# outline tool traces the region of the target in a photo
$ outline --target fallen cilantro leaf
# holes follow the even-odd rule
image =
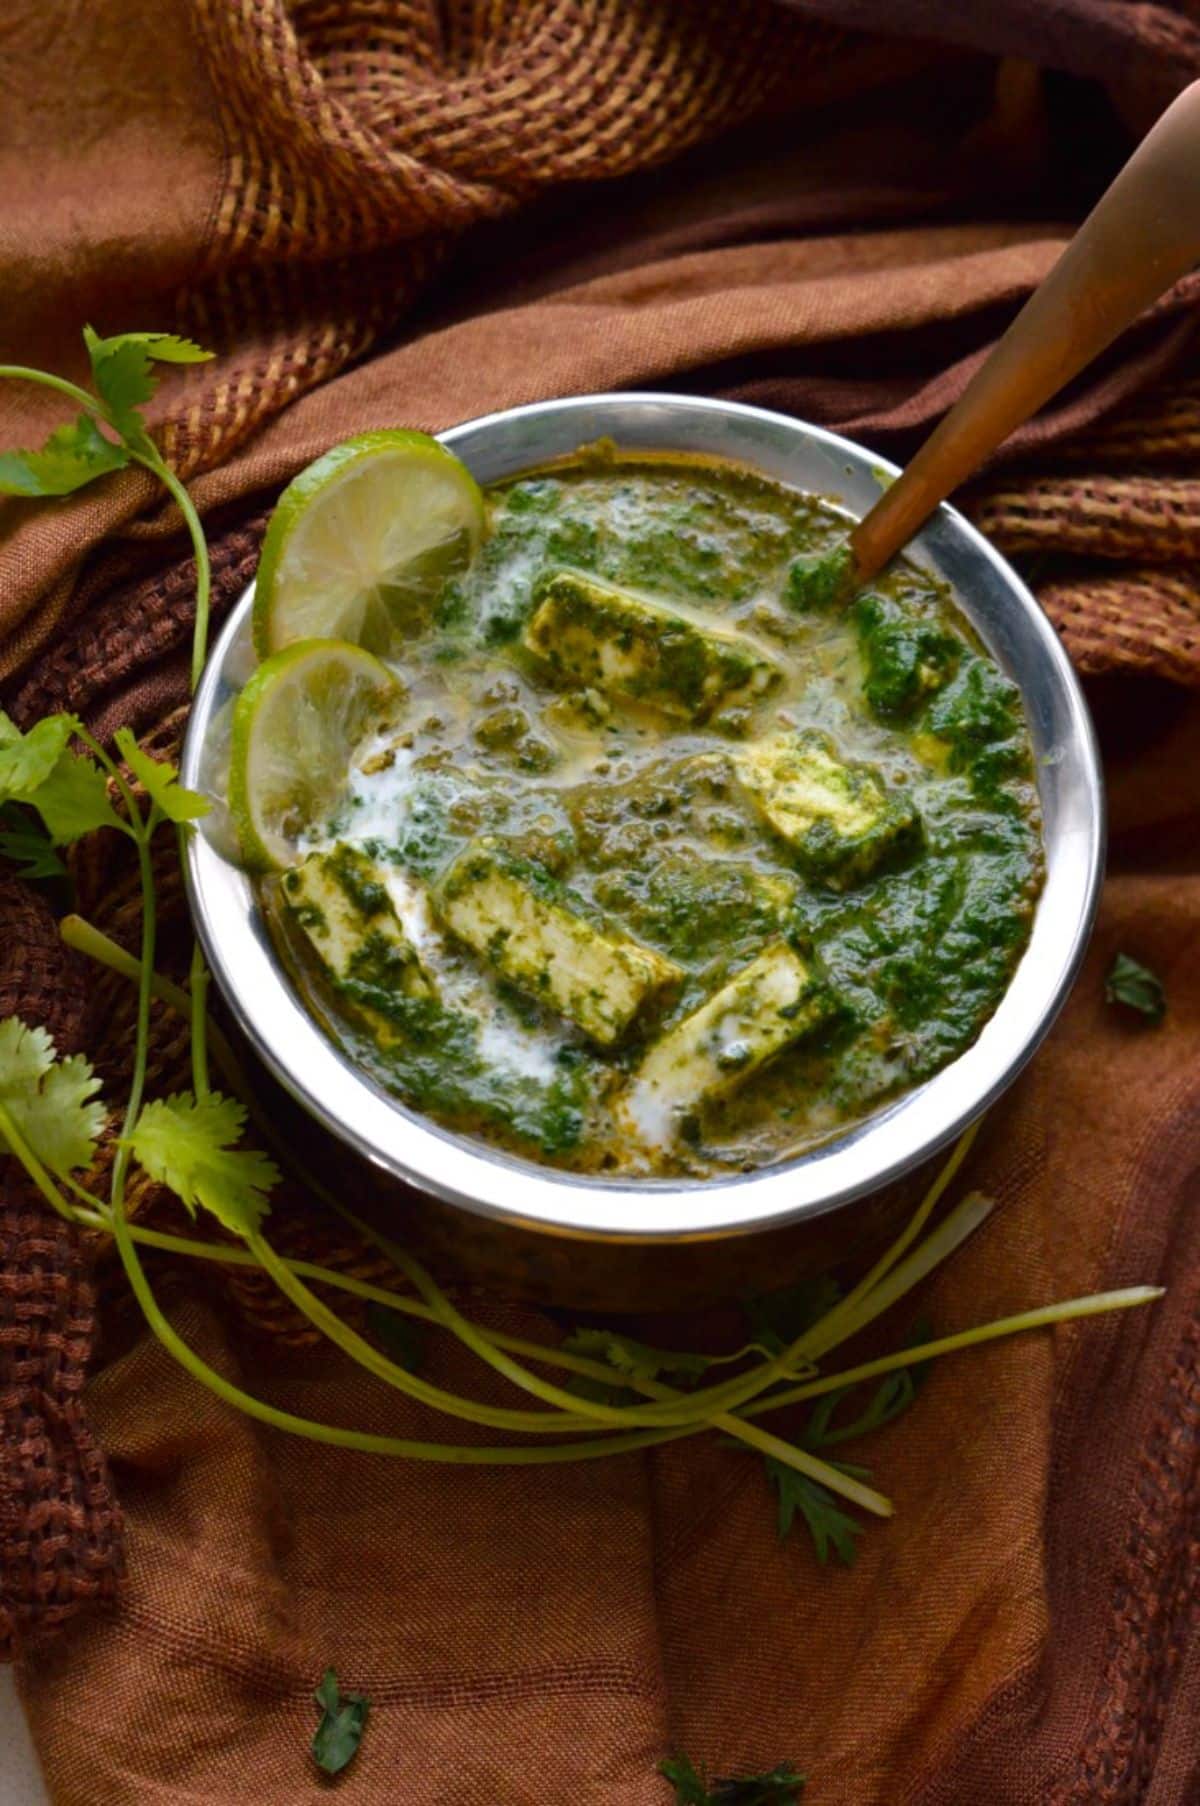
[[[798,1510],[803,1517],[811,1536],[818,1561],[826,1565],[832,1549],[845,1567],[854,1565],[857,1553],[855,1538],[863,1533],[863,1526],[841,1510],[833,1494],[814,1480],[770,1456],[764,1456],[768,1476],[778,1493],[778,1535],[781,1542],[790,1534]],[[839,1467],[862,1476],[865,1471],[837,1463]]]
[[[621,1403],[639,1398],[636,1390],[624,1382],[630,1379],[648,1381],[663,1377],[674,1383],[688,1385],[703,1374],[712,1363],[705,1355],[649,1347],[624,1334],[605,1329],[578,1328],[562,1344],[563,1350],[605,1363],[613,1369],[613,1382],[610,1387],[587,1375],[574,1375],[566,1388],[575,1395],[603,1403]]]
[[[210,804],[207,797],[183,787],[177,782],[178,769],[172,762],[156,760],[141,749],[130,729],[124,727],[117,730],[115,741],[123,759],[163,815],[177,823],[191,821],[209,812]]]
[[[67,869],[48,834],[29,811],[10,803],[0,807],[0,855],[15,863],[18,876],[30,880],[61,878],[67,876]]]
[[[698,1773],[686,1755],[665,1759],[659,1766],[659,1772],[676,1788],[676,1806],[796,1806],[806,1778],[787,1763],[781,1764],[768,1773],[736,1778],[720,1778],[709,1784],[703,1772]]]
[[[1104,985],[1106,1002],[1122,1004],[1138,1012],[1155,1024],[1160,1023],[1166,1013],[1167,1001],[1163,984],[1154,972],[1124,953],[1117,953]]]
[[[101,1083],[82,1054],[58,1060],[53,1041],[42,1027],[30,1027],[15,1016],[0,1021],[0,1103],[16,1129],[44,1165],[60,1175],[90,1164],[107,1116],[103,1106],[94,1100]],[[0,1146],[9,1146],[0,1127]]]
[[[269,1193],[281,1176],[273,1161],[259,1150],[235,1148],[245,1123],[245,1107],[238,1101],[213,1092],[197,1101],[189,1091],[145,1104],[127,1144],[150,1177],[172,1189],[194,1216],[197,1204],[202,1205],[230,1231],[243,1237],[256,1233],[269,1209]]]
[[[124,467],[129,463],[129,455],[125,448],[103,436],[91,415],[81,412],[74,421],[53,430],[40,449],[16,450],[0,453],[0,493],[31,497],[55,497],[69,494],[102,475]]]
[[[326,1670],[313,1698],[321,1709],[321,1717],[312,1740],[312,1754],[320,1769],[330,1775],[338,1774],[349,1764],[359,1748],[369,1708],[369,1699],[365,1695],[354,1693],[341,1693],[336,1671],[331,1667]]]
[[[424,1355],[424,1337],[413,1319],[373,1300],[368,1306],[366,1317],[367,1328],[390,1358],[398,1365],[410,1372],[418,1371]]]

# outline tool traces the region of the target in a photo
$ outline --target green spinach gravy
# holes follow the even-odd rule
[[[699,1177],[753,1170],[828,1138],[937,1071],[971,1044],[996,1007],[1027,941],[1043,871],[1037,792],[1019,698],[934,578],[903,560],[857,598],[844,597],[846,518],[826,502],[733,466],[664,457],[630,460],[601,445],[489,492],[489,534],[471,566],[444,584],[432,608],[404,620],[402,714],[360,746],[342,802],[277,886],[271,908],[312,1009],[381,1083],[446,1126],[555,1166],[606,1175]]]

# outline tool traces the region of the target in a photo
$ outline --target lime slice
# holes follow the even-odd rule
[[[280,868],[296,862],[301,835],[326,825],[343,792],[353,753],[368,732],[396,710],[405,693],[402,685],[380,661],[360,647],[325,639],[300,642],[270,657],[256,670],[239,696],[233,712],[229,801],[244,859],[255,868]]]
[[[385,655],[418,626],[446,580],[468,564],[484,535],[486,507],[479,487],[464,465],[429,436],[408,429],[367,432],[334,448],[301,472],[280,496],[265,538],[256,583],[254,638],[260,658],[300,639],[334,636]]]

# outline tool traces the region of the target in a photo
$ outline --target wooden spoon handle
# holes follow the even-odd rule
[[[1200,82],[1195,82],[1172,103],[1128,161],[950,411],[904,471],[856,527],[849,540],[860,582],[871,579],[908,541],[931,513],[1002,441],[1116,338],[1135,318],[1200,259]]]

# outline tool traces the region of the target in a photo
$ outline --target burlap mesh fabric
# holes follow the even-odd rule
[[[209,67],[228,158],[228,182],[219,199],[200,281],[185,299],[186,314],[205,341],[234,348],[231,360],[164,424],[164,441],[188,474],[219,462],[281,406],[335,374],[403,316],[454,237],[479,221],[509,214],[546,186],[643,170],[801,90],[806,68],[826,60],[836,40],[829,29],[799,22],[771,4],[695,0],[670,8],[654,0],[544,0],[508,7],[469,0],[448,7],[304,4],[286,8],[271,0],[231,8],[220,0],[193,0],[197,38]]]
[[[1111,163],[1167,96],[1200,70],[1200,30],[1189,8],[1068,0],[1051,43],[1026,0],[964,10],[945,0],[787,8],[759,0],[125,0],[74,18],[75,59],[57,58],[35,7],[18,4],[12,44],[32,101],[10,87],[13,142],[59,132],[58,162],[0,239],[0,352],[70,371],[81,312],[105,328],[174,324],[218,350],[213,364],[167,378],[150,414],[162,444],[192,483],[212,536],[216,623],[252,576],[267,512],[280,483],[330,442],[368,425],[438,427],[497,406],[597,387],[670,387],[755,401],[840,429],[901,460],[946,407],[1055,256],[1088,198],[1086,147]],[[965,1543],[980,1522],[992,1565],[961,1609],[989,1650],[986,1677],[946,1654],[916,1749],[894,1725],[860,1728],[821,1692],[846,1650],[804,1670],[830,1763],[859,1774],[872,1806],[902,1768],[906,1800],[957,1806],[1034,1799],[1179,1806],[1200,1795],[1200,1770],[1169,1703],[1196,1696],[1190,1589],[1197,1481],[1196,1350],[1184,1292],[1175,1315],[1143,1333],[1159,1362],[1103,1452],[1109,1495],[1135,1500],[1104,1583],[1035,1559],[1037,1530],[993,1472],[974,1471],[949,1505],[920,1494],[921,1444],[892,1457],[918,1499],[915,1536],[952,1517]],[[961,504],[1025,571],[1083,673],[1200,689],[1200,404],[1193,277],[975,482]],[[11,1175],[0,1203],[0,1638],[32,1648],[84,1602],[114,1597],[124,1568],[120,1508],[81,1393],[100,1313],[118,1340],[129,1331],[110,1258],[68,1234]],[[23,727],[56,708],[77,710],[103,738],[128,723],[154,752],[173,753],[185,724],[194,576],[172,513],[132,474],[62,506],[0,508],[0,657],[4,706]],[[572,1670],[556,1641],[533,1678],[431,1683],[430,1758],[461,1759],[449,1719],[477,1708],[491,1738],[544,1697],[534,1734],[554,1749],[564,1715],[582,1714],[597,1758],[580,1801],[655,1801],[651,1763],[632,1782],[614,1753],[627,1721],[648,1738],[700,1723],[732,1751],[808,1761],[802,1706],[794,1746],[757,1750],[744,1711],[682,1632],[694,1599],[733,1587],[739,1538],[764,1569],[758,1511],[713,1456],[645,1482],[627,1476],[595,1490],[634,1532],[628,1644]],[[1011,1224],[980,1271],[1002,1298],[1027,1259],[1048,1284],[1153,1276],[1184,1216],[1196,1101],[1164,1052],[1110,1040],[1083,992],[1070,1034],[1102,1037],[1096,1079],[1052,1053],[1056,1106],[1025,1090],[1000,1180],[1042,1237],[1032,1256]],[[126,982],[69,960],[43,901],[7,877],[0,881],[0,1012],[46,1023],[62,1050],[86,1046],[115,1105],[127,1083],[134,1000]],[[1015,1424],[1014,1457],[1049,1499],[1053,1538],[1091,1550],[1106,1508],[1085,1424],[1120,1399],[1137,1333],[1111,1331],[1095,1385],[1037,1355],[1031,1389],[1078,1396],[1074,1412]],[[126,1392],[152,1381],[173,1434],[255,1461],[145,1349],[105,1364],[97,1392],[141,1510],[150,1512]],[[1138,933],[1157,962],[1191,972],[1186,913],[1148,869],[1117,880],[1101,950]],[[267,1375],[306,1376],[312,1336],[274,1290],[247,1274],[220,1287]],[[113,837],[97,836],[71,855],[78,908],[131,950],[139,932],[136,873]],[[1087,1209],[1060,1157],[1065,1228],[1036,1213],[1057,1108],[1091,1131],[1099,1209]],[[381,1267],[297,1191],[279,1218],[280,1245],[371,1278]],[[1163,799],[1196,743],[1182,729],[1136,799],[1118,774],[1114,807],[1143,837],[1185,809]],[[1049,1615],[1072,1628],[1069,1675],[1095,1650],[1096,1672],[1040,1715],[1037,1645]],[[188,923],[169,834],[157,850],[164,968],[184,971]],[[156,1004],[149,1080],[158,1092],[188,1084],[186,1028]],[[307,1691],[270,1693],[295,1653],[286,1637],[255,1681],[298,1749],[309,1721]],[[1146,1083],[1153,1144],[1130,1154],[1097,1095]],[[60,412],[0,385],[0,443],[31,442]],[[989,1368],[978,1409],[1001,1440],[1023,1369]],[[71,1684],[67,1653],[46,1655],[32,1699],[50,1749],[54,1684]],[[773,1727],[789,1721],[742,1623],[730,1627]],[[91,1806],[85,1751],[62,1752],[56,1768],[62,1799]],[[474,1769],[469,1800],[568,1798],[556,1772],[530,1778],[528,1796],[489,1790]],[[303,1798],[311,1777],[269,1757],[263,1800]],[[72,1629],[92,1678],[111,1675],[93,1616]],[[546,1524],[577,1523],[595,1494],[552,1495]],[[797,1625],[812,1601],[805,1570],[779,1581]],[[175,1225],[178,1207],[143,1184],[131,1208]],[[645,1595],[653,1593],[663,1629],[647,1681]],[[904,1552],[872,1572],[905,1599]],[[103,180],[83,177],[82,141],[103,146]],[[183,1305],[201,1342],[216,1322],[194,1298]],[[995,1726],[1033,1725],[1019,1760]],[[996,1576],[1009,1564],[1027,1614],[1019,1617]],[[193,1283],[159,1262],[154,1275],[177,1298]],[[960,1401],[945,1438],[969,1439],[972,1415]],[[562,1592],[587,1639],[592,1603]],[[691,1520],[687,1502],[712,1487],[712,1508]],[[705,1540],[727,1507],[730,1542]],[[128,76],[130,44],[153,79]],[[75,247],[88,206],[100,223]]]
[[[91,1271],[91,1249],[63,1223],[51,1215],[15,1174],[7,1171],[0,1195],[0,1655],[11,1654],[15,1640],[31,1622],[51,1626],[61,1623],[83,1602],[112,1597],[122,1569],[121,1521],[102,1452],[87,1421],[81,1395],[96,1326],[96,1296]],[[46,903],[10,877],[0,878],[0,915],[5,928],[0,953],[0,1017],[15,1015],[44,1024],[62,1050],[74,1053],[84,1044],[84,976],[62,943]]]

